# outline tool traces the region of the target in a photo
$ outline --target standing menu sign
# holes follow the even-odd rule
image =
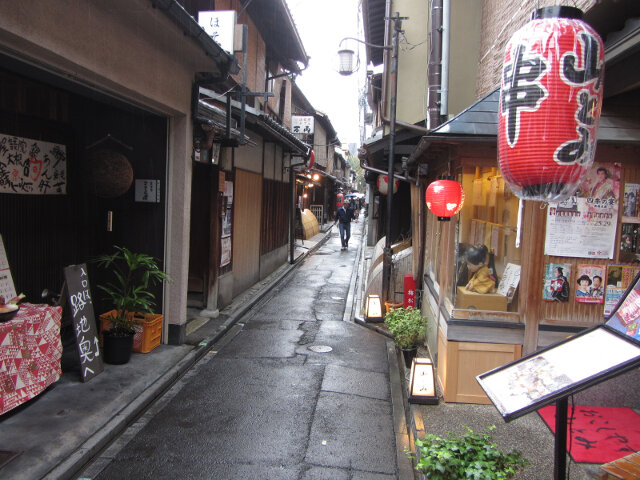
[[[625,372],[640,365],[640,273],[635,278],[618,304],[606,324],[597,326],[529,355],[476,377],[478,382],[505,420],[509,421],[559,399],[565,399],[570,395]]]
[[[100,355],[98,334],[91,296],[86,264],[68,266],[63,270],[67,286],[69,307],[73,319],[74,331],[76,336],[81,369],[82,382],[86,382],[103,371],[104,366]]]

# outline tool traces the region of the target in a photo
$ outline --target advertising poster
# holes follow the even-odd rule
[[[623,223],[640,223],[640,213],[638,210],[638,204],[640,192],[640,184],[634,184],[626,183],[624,189],[622,220]]]
[[[231,254],[232,246],[231,237],[226,237],[221,239],[221,257],[220,266],[222,267],[227,265],[231,263]]]
[[[590,258],[605,258],[612,259],[615,251],[615,241],[620,191],[620,165],[611,163],[595,163],[580,185],[574,196],[563,202],[557,203],[548,203],[545,245],[545,255],[556,256]]]
[[[604,316],[607,317],[611,314],[622,296],[640,270],[640,267],[625,265],[608,265],[607,272],[605,291],[604,312]]]
[[[549,301],[568,302],[571,294],[571,264],[551,264],[545,264],[543,295],[543,300]]]
[[[232,206],[228,205],[224,210],[222,221],[222,233],[221,237],[223,238],[231,236],[232,230]]]
[[[576,290],[575,301],[579,303],[604,303],[604,291],[605,265],[583,264],[577,265],[576,280]]]
[[[638,249],[638,228],[640,225],[633,223],[622,223],[621,228],[621,233],[620,250],[624,252],[637,253]]]

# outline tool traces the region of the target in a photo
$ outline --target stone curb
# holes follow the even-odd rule
[[[203,338],[201,342],[186,354],[179,362],[158,378],[152,385],[147,388],[133,401],[127,405],[115,416],[89,438],[75,451],[46,474],[42,479],[53,480],[64,478],[71,479],[118,436],[148,408],[156,399],[167,391],[221,339],[240,318],[245,314],[268,293],[301,264],[302,260],[322,246],[330,237],[332,229],[329,229],[323,238],[306,252],[302,254],[279,275],[259,290],[251,300],[235,311],[229,317],[213,335]]]

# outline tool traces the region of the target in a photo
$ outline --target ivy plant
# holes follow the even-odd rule
[[[474,433],[470,428],[465,426],[467,432],[460,436],[452,435],[446,438],[431,434],[427,434],[424,439],[417,439],[415,443],[418,451],[418,459],[415,469],[423,474],[430,480],[454,480],[463,479],[486,480],[503,480],[512,479],[528,465],[529,461],[517,450],[506,452],[501,451],[491,438],[491,432],[496,427],[491,425],[486,433]]]
[[[384,322],[393,338],[395,345],[401,349],[410,349],[416,347],[419,340],[425,337],[427,325],[426,319],[422,315],[420,311],[409,307],[402,307],[398,308],[392,308],[385,316]]]

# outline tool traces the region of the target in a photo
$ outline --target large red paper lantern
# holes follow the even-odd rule
[[[378,175],[377,180],[377,187],[379,191],[382,195],[387,195],[388,191],[388,187],[389,179],[387,175]],[[399,187],[399,180],[394,178],[393,194],[395,194]]]
[[[583,175],[591,166],[595,155],[597,130],[602,103],[604,64],[604,47],[601,38],[589,25],[582,21],[582,11],[573,7],[546,7],[535,11],[530,22],[514,34],[506,46],[500,96],[498,142],[500,168],[505,181],[519,198],[547,201],[561,201],[571,196],[577,188]]]
[[[427,188],[425,196],[426,204],[430,211],[438,217],[438,220],[447,221],[461,209],[464,203],[465,194],[461,184],[453,180],[446,179],[443,179],[432,182]]]

